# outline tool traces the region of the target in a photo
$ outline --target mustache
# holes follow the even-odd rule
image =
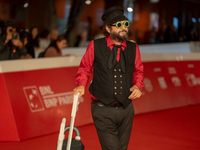
[[[126,30],[123,30],[119,31],[119,33],[122,32],[126,32],[127,34],[127,31]]]

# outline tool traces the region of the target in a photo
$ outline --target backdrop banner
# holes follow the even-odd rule
[[[17,141],[53,133],[59,131],[61,122],[64,116],[67,120],[66,126],[70,125],[72,105],[73,101],[72,97],[75,84],[74,80],[80,60],[79,57],[73,60],[64,58],[45,59],[31,61],[25,60],[12,61],[12,63],[0,62],[0,92],[0,107],[1,121],[0,128],[1,132],[0,137],[0,141]],[[200,89],[200,73],[198,69],[200,65],[200,61],[160,61],[158,62],[144,62],[144,82],[145,86],[142,90],[143,94],[141,98],[133,100],[136,114],[144,113],[177,107],[200,103],[200,98],[198,92]],[[84,96],[78,100],[80,101],[74,125],[78,127],[92,123],[91,108],[91,102],[90,95],[88,91],[88,85]],[[33,68],[39,63],[41,63],[40,67]],[[63,67],[63,60],[67,64]],[[14,63],[17,67],[10,67]],[[49,64],[50,61],[54,65]]]
[[[136,114],[144,113],[149,112],[172,108],[189,105],[190,104],[200,104],[200,98],[199,94],[200,88],[200,73],[198,70],[200,63],[200,61],[164,61],[162,62],[144,62],[144,82],[143,80],[145,86],[142,90],[142,94],[141,98],[133,100],[134,105]]]

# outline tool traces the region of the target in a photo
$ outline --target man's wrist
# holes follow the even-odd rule
[[[139,90],[139,87],[137,85],[133,85],[133,88],[135,88]]]
[[[85,86],[81,85],[76,86],[78,87],[85,88]]]

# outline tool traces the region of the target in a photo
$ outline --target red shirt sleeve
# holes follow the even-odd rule
[[[75,82],[76,86],[82,85],[82,86],[86,87],[89,79],[92,73],[94,58],[94,41],[92,40],[89,44],[87,48],[86,52],[82,58],[81,62],[80,63],[77,74],[75,78]]]
[[[141,59],[140,51],[138,46],[136,43],[136,52],[135,61],[135,65],[133,75],[133,85],[139,86],[137,87],[140,89],[144,87],[143,80],[144,76],[143,65]]]

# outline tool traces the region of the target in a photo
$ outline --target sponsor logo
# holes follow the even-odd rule
[[[174,67],[170,67],[168,68],[169,74],[176,74],[177,72],[175,68]]]
[[[200,85],[200,77],[195,77],[195,75],[193,74],[186,73],[185,75],[187,82],[190,87],[198,85]]]
[[[149,92],[152,92],[153,90],[153,86],[150,79],[146,78],[145,77],[143,81],[145,89]]]
[[[157,79],[161,89],[167,89],[167,85],[164,77],[158,77]]]
[[[50,85],[46,85],[48,86],[39,86],[39,91],[36,86],[23,87],[24,91],[24,92],[30,108],[32,112],[41,111],[45,109],[66,105],[74,103],[73,102],[73,92],[56,93],[51,89]],[[79,100],[79,102],[83,102],[85,100],[81,97]],[[40,95],[39,93],[40,91]]]
[[[157,67],[158,68],[154,68],[153,71],[156,72],[161,72],[161,68]]]
[[[172,77],[171,80],[175,87],[181,86],[181,80],[177,77]]]
[[[31,112],[35,112],[44,110],[44,107],[37,88],[36,86],[30,86],[28,87],[24,87],[23,89],[28,103],[30,108]]]

